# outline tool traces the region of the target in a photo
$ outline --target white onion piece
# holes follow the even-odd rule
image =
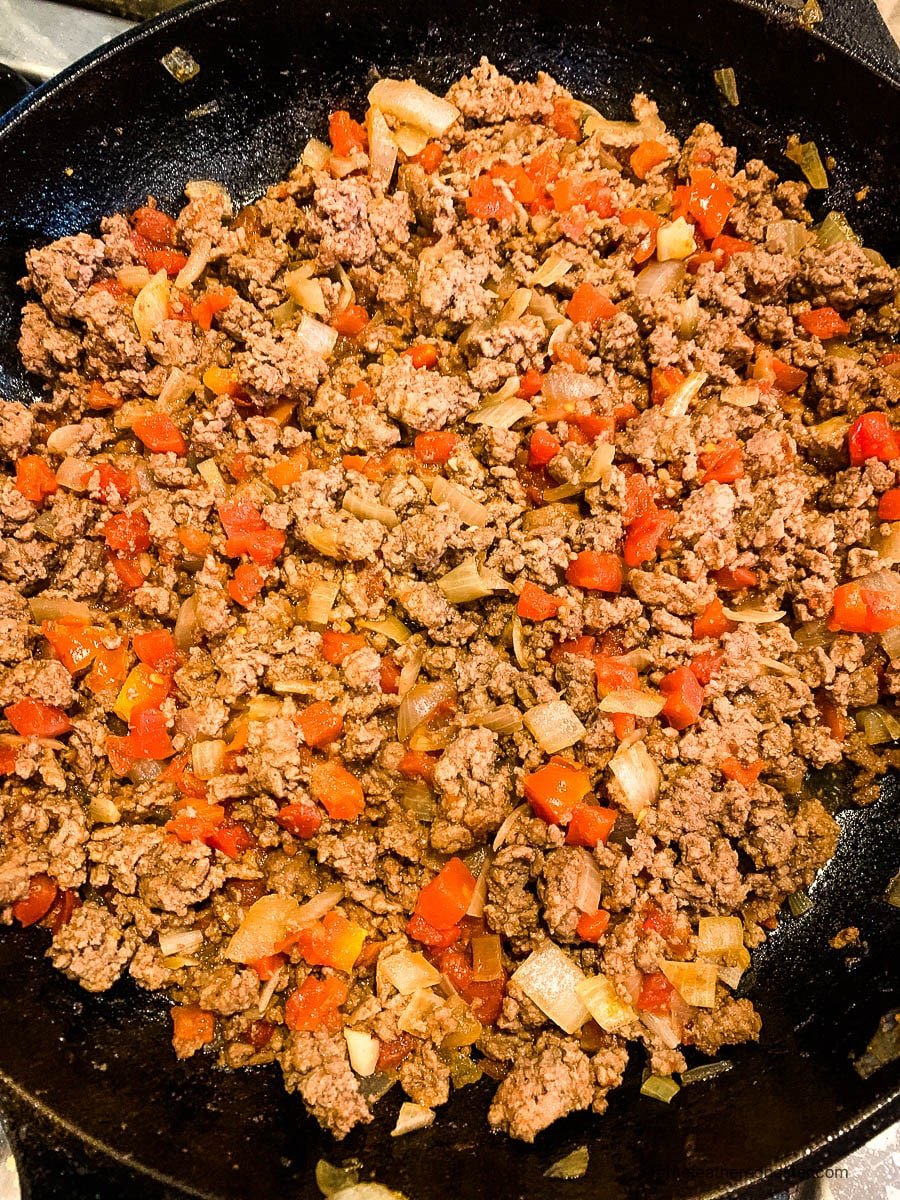
[[[283,281],[286,289],[292,298],[308,312],[318,316],[325,316],[328,312],[320,280],[310,278],[310,267],[300,268],[285,274]]]
[[[416,156],[425,148],[429,141],[429,136],[426,131],[408,124],[400,124],[394,131],[394,140],[399,149],[409,158]]]
[[[770,610],[748,605],[740,609],[735,609],[723,606],[724,615],[729,619],[737,623],[758,624],[774,623],[783,619],[786,615],[785,610]]]
[[[401,698],[412,688],[418,678],[424,658],[424,649],[418,648],[403,665],[398,683],[398,693]]]
[[[328,580],[318,580],[311,588],[306,609],[306,620],[311,624],[325,626],[330,619],[334,605],[340,590],[339,582]]]
[[[329,147],[319,139],[311,138],[307,143],[301,154],[301,162],[312,170],[323,170],[327,167],[331,154]]]
[[[643,1012],[640,1018],[643,1024],[662,1041],[666,1047],[673,1050],[677,1048],[680,1043],[680,1035],[676,1030],[671,1019],[651,1013]]]
[[[598,707],[603,712],[628,714],[643,718],[652,718],[659,714],[665,705],[665,697],[635,690],[621,690],[611,692],[600,701]]]
[[[397,158],[397,147],[383,114],[377,107],[373,106],[368,111],[366,120],[369,146],[369,176],[376,185],[385,188],[390,184]]]
[[[174,930],[158,933],[159,949],[165,958],[177,954],[193,955],[202,945],[204,940],[203,933],[199,930]]]
[[[531,302],[532,296],[531,289],[522,287],[515,290],[505,302],[496,319],[497,323],[518,320],[527,310]]]
[[[167,412],[170,408],[181,404],[192,396],[200,385],[200,380],[196,377],[185,372],[180,368],[176,367],[171,370],[159,394],[157,401],[157,406],[160,411]]]
[[[431,493],[432,502],[437,505],[445,504],[460,517],[464,524],[472,527],[483,528],[489,520],[489,513],[486,506],[475,500],[439,474],[434,480]]]
[[[542,392],[543,399],[549,404],[572,404],[595,397],[603,391],[603,384],[597,379],[575,372],[569,367],[553,366],[544,378]]]
[[[440,972],[419,952],[402,950],[394,954],[379,957],[377,970],[379,975],[385,979],[400,995],[410,995],[420,989],[435,985],[441,980]]]
[[[468,714],[465,719],[465,725],[476,727],[480,726],[496,732],[510,734],[515,732],[523,726],[522,714],[514,705],[506,704],[485,712]]]
[[[232,200],[226,187],[221,182],[210,180],[190,180],[185,184],[184,191],[189,200],[194,200],[214,196],[221,199],[223,215],[231,217],[233,210]]]
[[[598,910],[602,889],[602,878],[597,864],[589,852],[582,848],[579,880],[578,887],[575,897],[575,905],[582,913],[594,913]]]
[[[466,417],[467,423],[501,429],[508,429],[521,419],[532,416],[535,411],[525,399],[514,396],[508,398],[498,399],[494,397],[489,398],[486,403]],[[518,382],[515,380],[515,390],[518,390]]]
[[[116,277],[121,286],[134,296],[151,280],[151,275],[147,267],[140,265],[126,265],[117,272]]]
[[[689,257],[696,252],[697,248],[694,232],[694,227],[683,217],[679,217],[674,221],[663,225],[657,232],[657,256],[661,264],[674,259],[680,261]]]
[[[523,813],[530,812],[530,805],[526,802],[519,805],[508,814],[498,829],[492,844],[492,851],[497,852],[505,843],[513,827]]]
[[[439,705],[447,701],[455,701],[457,693],[454,684],[447,679],[433,682],[415,684],[403,697],[397,712],[397,732],[399,740],[405,742],[415,730],[432,715]]]
[[[155,274],[135,297],[132,313],[142,343],[146,344],[152,337],[154,333],[168,317],[170,296],[170,287],[166,271],[162,270]]]
[[[575,744],[585,736],[586,729],[570,706],[565,701],[557,700],[536,705],[523,714],[523,722],[546,754],[554,754]]]
[[[257,1007],[260,1017],[264,1015],[276,991],[282,982],[283,970],[279,967],[275,971],[271,977],[264,984],[260,992],[257,1003]]]
[[[758,385],[737,385],[724,388],[720,393],[719,398],[722,403],[741,408],[752,408],[758,405],[762,394]]]
[[[221,773],[226,750],[226,745],[223,739],[210,739],[208,740],[195,742],[191,751],[192,770],[197,777],[202,780],[209,780]]]
[[[87,487],[85,477],[91,472],[93,464],[89,459],[74,457],[66,457],[55,472],[58,485],[68,490],[79,491],[85,491]]]
[[[197,621],[197,614],[199,601],[197,595],[193,594],[181,603],[173,632],[173,638],[178,649],[183,652],[196,643],[198,630]]]
[[[442,137],[459,117],[459,110],[451,103],[439,97],[411,80],[381,79],[368,92],[369,103],[405,123],[421,129],[433,137]]]
[[[333,529],[329,529],[317,524],[308,524],[303,531],[303,537],[317,552],[327,557],[340,558],[341,554],[337,531]]]
[[[298,923],[306,923],[318,920],[337,905],[343,897],[345,889],[339,884],[335,884],[326,889],[299,906],[297,912]]]
[[[890,660],[894,661],[900,657],[900,626],[898,626],[884,632],[880,636],[881,643]]]
[[[573,268],[574,264],[555,253],[551,253],[532,276],[532,284],[538,286],[549,287],[555,284]]]
[[[396,1124],[391,1133],[390,1137],[399,1137],[429,1126],[435,1121],[435,1113],[433,1109],[412,1102],[406,1101],[401,1104]]]
[[[389,507],[368,499],[351,490],[344,494],[342,505],[343,509],[359,520],[374,520],[388,529],[394,529],[399,523],[400,519],[395,510]]]
[[[378,621],[370,621],[362,620],[358,621],[359,627],[376,632],[399,645],[405,644],[413,634],[396,616],[390,616]]]
[[[61,597],[48,596],[45,592],[37,596],[29,598],[28,603],[33,619],[36,623],[54,620],[90,623],[97,614],[84,602]]]
[[[306,313],[303,313],[296,334],[297,340],[307,349],[323,358],[328,358],[333,351],[338,337],[337,331]]]
[[[585,1005],[591,1016],[601,1028],[608,1032],[614,1032],[637,1019],[637,1014],[632,1007],[620,999],[613,982],[609,977],[601,973],[595,976],[586,978],[577,985],[578,996]]]
[[[368,1077],[375,1071],[380,1051],[380,1043],[372,1034],[360,1030],[344,1029],[344,1037],[346,1042],[350,1064],[355,1073],[362,1077]]]
[[[488,982],[500,978],[503,973],[503,965],[501,944],[499,936],[495,934],[487,934],[473,937],[471,943],[473,959],[473,981],[478,982]]]
[[[695,371],[689,374],[682,384],[667,398],[662,407],[664,415],[668,417],[679,417],[687,415],[692,401],[705,383],[708,377],[706,372]]]
[[[641,740],[629,746],[620,746],[608,764],[613,777],[610,786],[610,796],[637,819],[657,799],[660,783],[660,771]]]
[[[498,573],[480,564],[475,557],[470,557],[438,580],[436,584],[450,603],[464,603],[488,597],[494,592],[500,590],[509,590],[509,585]]]
[[[468,907],[466,915],[479,918],[483,915],[484,907],[487,897],[488,877],[492,861],[492,855],[488,854],[478,876],[473,894]]]
[[[552,942],[548,942],[527,958],[511,977],[533,1003],[551,1020],[567,1033],[574,1034],[588,1019],[590,1014],[577,993],[577,988],[585,979],[585,975],[569,956]]]
[[[655,299],[676,287],[686,273],[682,262],[675,260],[648,263],[638,275],[635,281],[635,295],[640,298]]]
[[[210,490],[220,493],[227,493],[229,489],[214,458],[208,458],[197,463],[197,471]]]
[[[226,958],[232,962],[247,963],[274,953],[276,945],[283,940],[291,928],[296,928],[300,923],[300,906],[295,898],[272,893],[262,897],[250,906],[225,951]]]
[[[663,973],[684,1001],[692,1007],[713,1008],[715,1004],[716,985],[718,972],[714,964],[700,961],[688,962],[669,960],[661,960],[659,966]]]
[[[208,264],[212,246],[211,240],[207,237],[201,236],[194,243],[187,261],[175,278],[175,286],[182,289],[192,286],[200,277]]]

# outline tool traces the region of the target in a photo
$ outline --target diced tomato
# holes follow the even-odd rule
[[[303,982],[299,988],[292,993],[285,1004],[284,1017],[286,1025],[293,1031],[317,1031],[338,1032],[344,1022],[339,1009],[346,1001],[349,991],[349,984],[333,976],[322,980],[310,975]]]
[[[15,773],[18,756],[17,748],[10,746],[0,746],[0,776],[5,776]]]
[[[383,693],[394,695],[399,694],[399,683],[402,672],[400,667],[391,655],[382,656],[379,677],[380,688]]]
[[[855,581],[836,587],[833,598],[833,610],[828,625],[832,631],[840,630],[857,633],[883,633],[900,625],[900,594],[865,586],[861,581]]]
[[[232,600],[244,607],[248,607],[264,587],[264,579],[257,566],[251,563],[241,563],[235,570],[233,575],[226,585],[228,593]]]
[[[159,709],[141,710],[135,714],[129,724],[129,753],[134,759],[151,760],[166,759],[174,754],[174,748],[168,733],[166,718]]]
[[[610,656],[601,653],[594,655],[594,662],[598,691],[601,697],[606,696],[615,691],[629,691],[638,690],[639,680],[637,669],[632,665],[615,656]]]
[[[640,518],[658,511],[656,504],[654,483],[638,472],[634,472],[626,478],[625,504],[622,515],[623,522],[627,527]]]
[[[172,635],[167,629],[160,628],[134,634],[132,644],[137,657],[156,671],[166,674],[173,674],[180,664],[180,656]]]
[[[16,473],[15,488],[32,504],[41,505],[45,499],[56,492],[59,486],[55,474],[44,459],[36,455],[26,455],[16,461]]]
[[[213,831],[207,839],[207,844],[232,859],[238,858],[254,844],[252,836],[243,824],[235,822],[226,822]]]
[[[639,225],[644,226],[648,230],[632,254],[636,264],[640,264],[648,260],[654,253],[656,249],[658,231],[663,223],[663,218],[650,210],[640,209],[627,209],[619,214],[619,220],[628,227]]]
[[[252,961],[248,964],[255,972],[261,981],[265,982],[273,978],[283,965],[285,961],[284,956],[280,954],[271,954]]]
[[[101,411],[109,409],[116,409],[122,406],[123,402],[121,398],[111,393],[98,382],[93,380],[84,399],[85,406],[92,411]]]
[[[114,705],[114,712],[124,720],[130,722],[138,713],[147,709],[158,708],[167,697],[171,688],[171,676],[156,671],[146,664],[141,663],[131,670],[123,685]]]
[[[733,568],[722,568],[712,573],[716,586],[726,591],[737,591],[756,587],[759,581],[757,573],[749,568],[737,567]]]
[[[651,373],[651,402],[655,405],[661,404],[683,385],[686,379],[685,373],[676,367],[671,366],[666,368],[654,367]]]
[[[661,542],[666,536],[675,520],[675,514],[667,510],[654,509],[634,521],[627,529],[623,552],[626,565],[635,569],[656,556]]]
[[[333,820],[355,820],[362,812],[365,806],[363,789],[358,779],[336,760],[330,760],[323,763],[317,762],[312,765],[310,777],[310,790],[312,797],[322,805]]]
[[[366,644],[365,635],[345,633],[334,630],[326,629],[322,634],[322,645],[321,650],[323,658],[328,662],[334,665],[340,665],[352,653],[363,648]]]
[[[590,790],[590,776],[587,770],[562,758],[554,757],[545,767],[524,776],[523,785],[524,793],[536,815],[549,824],[567,824],[572,818],[574,809],[584,798]]]
[[[306,744],[312,748],[320,748],[339,738],[343,725],[343,714],[327,701],[318,701],[308,706],[293,719],[299,728]]]
[[[319,921],[301,928],[292,936],[298,950],[308,965],[320,965],[350,973],[366,938],[366,931],[335,910],[331,910]]]
[[[862,414],[854,420],[848,431],[848,448],[851,465],[860,466],[870,459],[876,459],[883,462],[890,462],[900,457],[900,441],[885,412],[874,411]]]
[[[212,1042],[215,1036],[216,1019],[214,1014],[195,1005],[185,1005],[183,1006],[173,1006],[170,1011],[173,1023],[173,1043],[187,1043],[192,1046],[206,1045]]]
[[[664,912],[654,905],[649,905],[645,911],[645,916],[641,927],[644,932],[654,931],[667,940],[671,940],[674,930],[674,921],[672,915]]]
[[[470,194],[466,199],[465,203],[467,214],[475,219],[503,221],[513,219],[516,211],[514,203],[496,184],[489,174],[482,174],[471,186]]]
[[[553,596],[529,581],[525,583],[518,598],[516,609],[518,615],[524,619],[535,621],[542,621],[555,616],[563,603],[562,599]]]
[[[355,338],[368,324],[370,319],[368,314],[364,308],[357,304],[351,304],[331,317],[331,325],[340,335],[349,338]]]
[[[225,544],[224,553],[230,557],[248,556],[258,565],[272,565],[283,550],[287,537],[283,530],[267,527],[261,530],[229,534]]]
[[[147,267],[151,274],[156,274],[160,271],[164,271],[171,276],[177,275],[187,263],[187,256],[178,250],[167,247],[158,247],[153,245],[136,232],[131,239],[134,250],[140,261]]]
[[[584,941],[596,943],[609,927],[610,915],[608,911],[599,908],[595,913],[582,913],[578,920],[576,927],[576,934]]]
[[[243,395],[243,390],[240,383],[237,372],[234,368],[227,368],[212,366],[204,372],[202,379],[203,384],[215,395],[227,395],[237,399]]]
[[[804,329],[813,336],[825,340],[850,333],[850,326],[834,308],[826,306],[809,310],[798,315],[797,320]]]
[[[544,377],[542,373],[533,368],[529,368],[519,380],[519,389],[517,395],[522,398],[529,399],[542,391],[544,381]]]
[[[570,562],[566,572],[566,580],[572,585],[588,590],[595,590],[608,593],[618,594],[621,590],[624,579],[624,572],[622,560],[619,556],[611,553],[594,551],[582,551]]]
[[[582,129],[572,102],[565,99],[558,99],[554,103],[551,115],[547,121],[548,126],[560,137],[577,142],[582,140]]]
[[[690,194],[688,200],[688,212],[696,221],[705,239],[711,240],[721,233],[735,202],[734,192],[713,171],[705,167],[698,167],[691,172]]]
[[[117,641],[106,632],[94,655],[92,668],[84,680],[85,686],[96,695],[108,695],[111,699],[113,694],[117,694],[128,673],[130,658],[126,641],[123,637]],[[111,640],[115,643],[111,648],[102,643]]]
[[[95,281],[89,288],[89,293],[103,292],[110,295],[119,303],[126,302],[130,305],[132,302],[132,297],[116,278],[105,278]],[[132,235],[132,242],[134,242],[134,235]],[[144,238],[144,243],[146,246],[146,241]]]
[[[470,870],[460,858],[452,857],[437,875],[420,890],[414,912],[438,930],[449,930],[464,917],[474,894],[476,881]]]
[[[587,635],[578,639],[559,643],[552,648],[549,656],[551,664],[557,665],[565,655],[569,654],[579,657],[593,658],[596,642],[596,638]]]
[[[215,315],[228,308],[237,295],[235,288],[225,287],[214,291],[207,291],[201,299],[193,303],[191,307],[191,319],[205,331],[209,331],[212,327],[212,320]]]
[[[440,145],[435,142],[429,142],[419,153],[413,156],[412,161],[419,163],[427,174],[432,174],[438,169],[442,162],[444,157],[444,153]]]
[[[107,631],[94,627],[74,625],[61,621],[44,621],[40,630],[52,647],[57,657],[70,673],[74,674],[86,668],[93,660],[98,648],[109,635]]]
[[[639,179],[644,180],[652,169],[668,159],[671,153],[661,142],[654,140],[646,140],[639,144],[630,156],[629,161],[632,171]]]
[[[649,1012],[662,1016],[669,1014],[672,994],[674,990],[672,985],[660,970],[643,976],[636,1006],[640,1011]]]
[[[589,359],[576,347],[563,341],[554,347],[553,354],[557,361],[567,364],[575,371],[581,374],[586,373],[589,368]]]
[[[714,449],[702,452],[698,457],[703,473],[700,482],[704,485],[710,482],[725,484],[733,483],[744,476],[743,449],[735,437],[726,437],[719,442]]]
[[[301,479],[306,469],[306,461],[298,455],[280,461],[265,469],[265,474],[269,481],[281,490],[286,489]]]
[[[321,811],[316,804],[306,800],[298,800],[279,809],[275,819],[283,828],[296,837],[304,839],[314,836],[320,827],[323,819]]]
[[[429,754],[415,751],[407,750],[400,759],[398,765],[398,770],[406,779],[420,779],[433,784],[435,768],[437,764],[437,759]]]
[[[351,118],[349,112],[345,110],[338,110],[331,113],[329,119],[329,137],[335,154],[340,157],[350,157],[354,152],[366,150],[368,145],[365,127]]]
[[[600,181],[574,172],[558,180],[549,189],[552,195],[554,209],[561,213],[567,213],[574,208],[580,206],[602,218],[609,218],[614,214],[613,195],[611,189]]]
[[[538,190],[535,183],[521,165],[514,166],[503,163],[498,163],[491,167],[489,174],[494,179],[503,179],[509,186],[516,200],[527,206],[534,204],[538,197]]]
[[[151,546],[149,521],[142,512],[121,512],[113,515],[105,522],[103,530],[105,541],[109,549],[117,553],[132,556],[147,551]]]
[[[395,1071],[411,1054],[417,1043],[416,1039],[405,1033],[400,1033],[398,1038],[382,1042],[376,1067],[377,1071],[386,1072]]]
[[[695,674],[688,667],[681,667],[664,676],[660,683],[660,691],[667,698],[662,713],[672,727],[681,731],[699,718],[705,694]]]
[[[206,784],[196,776],[190,768],[191,756],[187,751],[175,756],[165,769],[160,777],[164,781],[173,783],[186,799],[193,801],[202,800],[206,794]]]
[[[708,685],[713,677],[719,669],[724,659],[724,655],[708,651],[695,656],[689,664],[690,669],[696,677],[699,683],[704,686]]]
[[[17,922],[24,927],[33,925],[46,916],[57,897],[58,891],[56,883],[46,874],[38,874],[29,879],[28,895],[12,904],[12,915]]]
[[[175,244],[176,228],[176,223],[173,218],[155,208],[143,206],[133,212],[132,221],[133,229],[139,236],[160,247],[170,247]]]
[[[900,520],[900,488],[892,488],[885,492],[880,498],[878,508],[878,516],[881,521],[895,521]]]
[[[183,842],[201,841],[206,844],[215,830],[226,822],[225,809],[220,805],[212,805],[201,799],[180,801],[175,816],[166,823],[165,831]]]
[[[789,394],[799,389],[807,380],[807,372],[783,361],[775,356],[769,351],[762,349],[758,352],[753,371],[753,378],[771,382],[782,391]]]
[[[727,779],[735,781],[745,787],[749,787],[756,782],[765,765],[763,759],[758,759],[749,764],[742,764],[736,757],[727,757],[722,761],[721,768],[722,773]]]
[[[847,722],[844,712],[835,702],[833,698],[826,692],[819,691],[814,694],[814,702],[821,720],[834,740],[841,743],[845,740],[847,732]]]
[[[419,434],[415,437],[414,446],[415,457],[421,463],[428,465],[443,465],[447,463],[459,445],[461,440],[458,434],[448,431],[433,431]]]
[[[593,848],[599,843],[606,843],[616,821],[618,814],[615,810],[597,805],[582,803],[577,803],[574,808],[567,828],[566,839],[567,844]]]
[[[575,323],[584,322],[596,326],[603,321],[611,319],[618,312],[617,308],[601,289],[589,283],[582,283],[576,289],[566,308],[566,316]]]
[[[183,456],[187,451],[187,443],[174,421],[167,415],[160,412],[137,417],[132,425],[132,432],[152,453],[172,453]]]
[[[750,252],[754,249],[754,243],[724,234],[720,234],[712,240],[711,249],[714,254],[720,255],[723,268],[735,254]]]
[[[117,498],[127,501],[136,489],[137,480],[133,472],[121,470],[110,463],[98,462],[92,464],[81,478],[81,485],[86,488],[97,487],[98,497],[102,503],[110,503]]]
[[[25,697],[5,707],[3,711],[6,719],[20,736],[29,737],[54,738],[69,732],[72,728],[70,719],[61,707],[50,705],[32,697]]]
[[[460,939],[460,926],[455,924],[445,929],[439,929],[432,925],[416,912],[410,919],[405,927],[407,936],[433,949],[444,949],[450,947]]]
[[[528,466],[533,469],[538,469],[547,465],[562,450],[562,445],[557,437],[545,430],[535,429],[532,434],[529,445]]]
[[[40,921],[41,927],[49,930],[54,937],[68,924],[76,909],[81,906],[81,899],[77,891],[73,889],[61,889],[46,914]]]
[[[134,590],[142,586],[145,581],[145,575],[134,556],[120,555],[110,552],[109,559],[121,586],[127,590]]]
[[[436,365],[439,358],[438,346],[428,343],[419,343],[408,348],[402,353],[411,359],[413,366],[417,369],[430,368]]]

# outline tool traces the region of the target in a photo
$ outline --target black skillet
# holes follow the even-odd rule
[[[418,1200],[452,1195],[458,1200],[565,1197],[604,1200],[771,1195],[778,1187],[816,1172],[900,1116],[900,1061],[863,1080],[851,1066],[887,1010],[900,1006],[899,913],[883,901],[885,886],[900,866],[900,793],[893,782],[866,812],[843,812],[840,850],[814,887],[815,908],[799,920],[787,917],[755,962],[749,987],[765,1018],[762,1046],[736,1048],[730,1074],[684,1089],[669,1107],[639,1096],[639,1055],[604,1119],[576,1115],[541,1135],[533,1148],[489,1135],[483,1123],[491,1088],[479,1085],[457,1093],[431,1129],[404,1139],[389,1139],[400,1097],[386,1098],[374,1123],[338,1145],[305,1117],[300,1101],[283,1094],[276,1069],[223,1074],[205,1060],[173,1061],[165,1003],[123,984],[105,997],[91,998],[53,972],[41,958],[45,934],[8,931],[0,936],[0,1107],[10,1114],[33,1200],[104,1196],[313,1197],[315,1161],[360,1158],[364,1172]],[[896,260],[900,247],[896,197],[900,101],[898,60],[886,33],[864,0],[822,5],[840,10],[810,37],[777,4],[674,0],[458,0],[446,9],[425,0],[334,0],[206,0],[119,39],[24,102],[0,131],[0,394],[31,396],[33,383],[21,375],[15,351],[22,253],[28,245],[95,224],[99,214],[135,206],[151,191],[172,211],[188,178],[217,177],[246,201],[289,168],[309,133],[321,133],[329,109],[360,105],[373,71],[414,75],[441,88],[487,53],[503,68],[526,77],[542,67],[613,115],[625,115],[627,99],[638,86],[655,96],[669,125],[684,135],[698,119],[712,119],[745,157],[760,154],[791,175],[781,153],[787,133],[799,131],[837,159],[833,191],[815,205],[845,209],[865,240]],[[590,1145],[589,1173],[580,1183],[544,1179],[548,1166],[580,1144]],[[179,86],[158,63],[175,44],[190,50],[202,68],[194,81]],[[730,110],[713,85],[713,69],[734,66],[742,105]],[[861,946],[836,952],[828,939],[850,923],[861,930]]]

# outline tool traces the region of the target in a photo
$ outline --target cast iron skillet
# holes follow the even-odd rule
[[[839,852],[815,886],[813,912],[783,924],[758,956],[748,985],[764,1016],[763,1046],[736,1048],[730,1074],[684,1090],[669,1108],[639,1096],[639,1054],[604,1119],[576,1115],[541,1135],[533,1148],[488,1133],[484,1124],[491,1088],[479,1085],[457,1093],[431,1129],[403,1140],[388,1138],[400,1097],[387,1098],[374,1123],[338,1145],[305,1116],[300,1102],[283,1094],[276,1069],[224,1074],[202,1059],[179,1064],[172,1057],[165,1004],[124,984],[102,999],[88,996],[53,972],[41,958],[45,934],[9,931],[0,935],[0,1075],[34,1197],[195,1195],[215,1198],[313,1196],[316,1159],[360,1158],[365,1173],[420,1200],[452,1194],[460,1200],[566,1197],[605,1200],[770,1195],[779,1185],[811,1174],[900,1116],[900,1062],[863,1081],[851,1066],[885,1012],[900,1003],[897,953],[900,913],[882,900],[885,886],[900,865],[900,811],[896,781],[889,781],[880,800],[864,812],[844,812]],[[176,209],[187,178],[218,177],[246,201],[290,167],[308,134],[321,132],[329,109],[360,104],[373,71],[411,74],[440,88],[487,53],[504,69],[529,77],[542,67],[615,116],[638,86],[655,96],[668,123],[683,136],[698,119],[712,119],[745,157],[759,153],[791,174],[780,154],[789,131],[811,136],[838,161],[833,192],[819,206],[844,208],[866,241],[896,259],[900,236],[895,198],[900,102],[896,56],[862,0],[840,5],[845,52],[748,2],[665,0],[455,0],[451,8],[425,0],[333,0],[206,0],[118,40],[15,109],[0,136],[0,392],[28,398],[34,387],[18,367],[15,349],[24,247],[95,223],[100,214],[135,206],[151,191],[165,208]],[[590,1144],[590,1171],[580,1183],[546,1180],[543,1173],[555,1160],[582,1143]],[[192,51],[202,68],[193,82],[178,86],[158,64],[176,43]],[[713,85],[712,69],[727,65],[735,67],[742,105],[729,110]],[[860,947],[838,953],[828,939],[850,923],[861,931]]]

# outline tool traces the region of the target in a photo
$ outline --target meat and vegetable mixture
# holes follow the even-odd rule
[[[5,920],[46,926],[52,963],[91,992],[126,978],[170,997],[175,1054],[210,1053],[229,1068],[274,1061],[320,1123],[343,1138],[396,1082],[407,1097],[398,1131],[425,1126],[452,1091],[486,1075],[497,1081],[489,1124],[525,1141],[572,1110],[603,1112],[632,1052],[648,1064],[647,1093],[670,1099],[688,1047],[710,1056],[760,1033],[752,1002],[738,994],[750,954],[834,850],[838,827],[810,784],[810,769],[854,769],[865,796],[900,730],[890,699],[900,691],[900,441],[890,418],[900,398],[897,277],[877,253],[862,248],[840,213],[813,227],[803,182],[782,182],[759,160],[743,165],[706,123],[679,145],[645,95],[635,96],[633,121],[608,121],[546,76],[516,84],[484,61],[440,98],[409,82],[378,81],[363,124],[338,111],[287,179],[238,212],[219,183],[193,180],[175,219],[153,202],[29,253],[20,353],[46,386],[39,404],[0,407],[2,671],[0,906]]]

